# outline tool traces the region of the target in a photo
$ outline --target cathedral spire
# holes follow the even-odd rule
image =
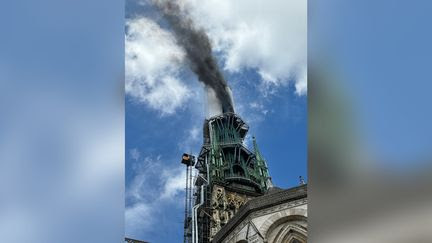
[[[261,154],[258,147],[255,136],[252,137],[253,141],[254,153],[259,167],[262,175],[266,177],[266,184],[265,186],[267,189],[274,186],[269,175],[269,173],[266,161],[265,160]]]
[[[244,143],[249,127],[237,114],[230,112],[208,118],[204,123],[203,130],[204,143],[195,164],[198,174],[197,178],[203,178],[196,180],[195,185],[196,202],[192,209],[192,216],[190,227],[186,228],[186,239],[190,230],[191,238],[196,243],[206,243],[210,242],[216,234],[220,231],[222,227],[228,223],[245,203],[253,198],[265,195],[272,186],[265,160],[259,151],[254,137],[254,143],[255,153],[247,148]]]

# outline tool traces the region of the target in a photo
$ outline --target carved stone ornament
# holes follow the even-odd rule
[[[245,195],[233,192],[227,191],[223,187],[215,185],[213,188],[211,200],[211,212],[210,235],[211,240],[215,234],[238,212],[239,208],[245,204],[250,199]]]

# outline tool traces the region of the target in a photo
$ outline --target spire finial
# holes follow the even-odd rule
[[[299,176],[300,185],[304,185],[305,183],[305,181],[302,176]]]

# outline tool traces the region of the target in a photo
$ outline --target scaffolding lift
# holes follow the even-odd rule
[[[192,220],[192,208],[193,200],[192,187],[193,189],[192,174],[193,167],[195,164],[195,157],[189,154],[184,153],[182,157],[181,163],[185,165],[186,167],[185,200],[184,224],[184,243],[190,243],[193,241],[191,240],[192,234],[192,228],[191,224]]]

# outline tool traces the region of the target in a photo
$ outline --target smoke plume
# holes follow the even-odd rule
[[[191,70],[197,75],[199,80],[204,83],[207,88],[211,88],[215,93],[217,100],[221,107],[221,112],[234,112],[233,102],[230,88],[228,87],[227,83],[222,74],[215,59],[212,54],[212,48],[208,36],[202,29],[198,29],[184,11],[179,7],[178,1],[170,0],[153,0],[152,2],[158,7],[166,20],[170,25],[173,31],[179,45],[183,47],[187,56]]]

